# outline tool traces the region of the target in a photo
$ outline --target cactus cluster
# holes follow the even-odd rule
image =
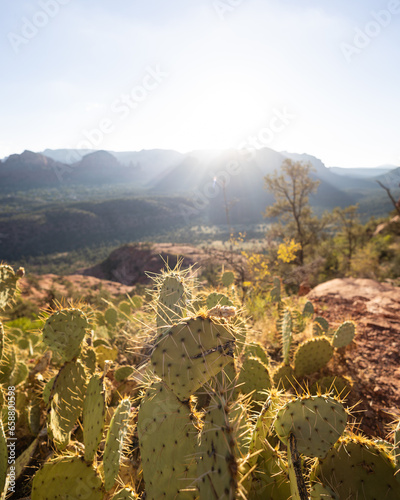
[[[287,307],[280,280],[274,279],[272,297],[279,316],[278,325],[282,348],[282,363],[276,367],[261,343],[247,341],[248,329],[236,294],[234,274],[230,271],[223,273],[218,291],[197,295],[189,274],[178,269],[166,271],[156,278],[156,286],[146,319],[152,325],[138,363],[126,364],[129,354],[120,348],[127,339],[118,333],[125,328],[123,321],[139,309],[130,298],[118,306],[108,306],[104,313],[91,314],[87,307],[60,307],[45,316],[35,364],[24,371],[9,338],[11,333],[0,324],[0,375],[3,386],[15,380],[23,388],[18,397],[18,417],[20,426],[25,419],[31,434],[30,443],[15,461],[16,477],[23,478],[34,459],[39,465],[30,484],[31,500],[59,499],[120,500],[159,499],[196,500],[255,500],[267,498],[275,500],[331,498],[400,498],[400,426],[397,420],[393,428],[393,443],[379,443],[353,433],[355,420],[342,397],[350,388],[350,380],[333,375],[308,379],[326,365],[338,349],[344,349],[355,337],[355,324],[349,320],[332,332],[327,321],[314,315],[312,303],[306,303],[302,313]],[[0,419],[0,490],[7,487],[7,435]],[[0,297],[14,298],[11,277],[16,276],[6,265],[0,276]],[[310,324],[309,339],[299,342],[296,336]],[[298,383],[306,380],[315,381],[308,391]],[[43,457],[39,451],[49,441],[49,454]],[[13,342],[22,340],[15,334]]]

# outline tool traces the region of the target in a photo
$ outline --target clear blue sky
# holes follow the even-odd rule
[[[30,149],[91,147],[95,149],[130,150],[168,148],[180,151],[234,147],[263,147],[316,155],[328,166],[358,167],[400,163],[400,0],[169,0],[0,0],[0,62],[0,157]]]

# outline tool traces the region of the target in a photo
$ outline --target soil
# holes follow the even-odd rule
[[[345,320],[355,320],[357,327],[357,333],[352,345],[341,349],[328,366],[335,374],[351,377],[354,386],[346,401],[351,405],[358,403],[354,411],[361,428],[367,435],[383,438],[387,437],[390,423],[396,418],[400,418],[400,288],[366,279],[349,279],[336,279],[318,286],[306,296],[313,302],[317,314],[323,316],[330,322],[330,326],[335,327]]]

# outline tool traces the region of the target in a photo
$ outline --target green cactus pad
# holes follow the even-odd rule
[[[12,267],[4,264],[0,264],[0,310],[4,310],[8,304],[9,306],[16,294],[17,290],[17,283],[19,278],[24,275],[24,271],[22,267],[15,273]]]
[[[0,418],[0,492],[3,492],[6,482],[7,478],[8,456],[8,452],[6,436],[5,435],[2,421]]]
[[[291,313],[289,309],[285,309],[282,320],[281,333],[282,331],[282,352],[283,360],[284,364],[289,364],[290,350],[291,343],[293,335],[292,317]]]
[[[131,406],[131,403],[129,399],[123,399],[118,406],[111,420],[110,426],[107,433],[103,458],[105,485],[105,489],[108,491],[113,487],[118,476],[124,443],[128,432]]]
[[[314,322],[319,324],[322,329],[323,333],[327,333],[329,329],[329,325],[328,321],[324,318],[320,316],[316,316],[314,320]]]
[[[267,397],[266,391],[272,387],[272,380],[267,366],[257,357],[249,356],[244,359],[238,379],[238,390],[243,394],[251,394],[251,399],[254,401],[264,401]]]
[[[118,318],[118,314],[116,310],[114,308],[110,307],[105,311],[104,316],[105,320],[109,326],[113,328],[117,326]]]
[[[288,440],[288,447],[287,451],[288,459],[288,471],[290,483],[291,496],[291,500],[308,500],[308,496],[303,473],[302,468],[302,462],[299,453],[297,449],[297,442],[296,438],[293,433],[290,433]]]
[[[287,390],[295,385],[296,381],[293,368],[290,365],[282,364],[276,370],[273,375],[273,380],[274,384],[278,389],[282,389]]]
[[[235,498],[237,483],[237,460],[235,456],[236,429],[232,426],[232,423],[229,418],[230,406],[225,394],[214,393],[208,410],[205,416],[205,420],[201,435],[201,444],[199,449],[197,469],[198,485],[201,499],[214,499],[229,500]]]
[[[130,316],[132,311],[132,307],[130,303],[126,301],[119,303],[118,307],[122,313],[126,316]]]
[[[235,277],[234,273],[231,271],[227,271],[225,272],[224,272],[221,278],[221,282],[223,286],[228,287],[229,287],[234,283]]]
[[[297,446],[299,453],[303,454],[309,457],[316,457],[323,458],[336,442],[345,430],[348,415],[342,404],[338,401],[328,396],[309,396],[292,400],[285,404],[277,413],[274,424],[277,435],[285,444],[287,444],[290,433],[294,434],[297,440]]]
[[[338,499],[375,499],[396,500],[400,499],[400,484],[396,480],[395,473],[396,469],[393,462],[383,449],[372,441],[358,437],[345,437],[340,440],[324,459],[319,461],[312,471],[310,479],[312,486],[315,481],[331,489]]]
[[[161,328],[169,326],[177,322],[185,316],[184,312],[187,306],[188,295],[185,286],[183,277],[177,273],[173,272],[164,275],[162,283],[160,287],[157,302],[157,327]]]
[[[303,342],[298,347],[294,356],[294,368],[296,377],[300,377],[317,371],[328,363],[332,356],[334,351],[334,348],[326,337],[318,337]]]
[[[102,487],[101,479],[93,468],[91,464],[84,462],[82,458],[76,457],[64,457],[55,462],[48,462],[35,474],[32,485],[32,500],[74,500],[78,499],[93,500],[102,500],[104,497],[104,491]]]
[[[126,366],[121,366],[116,369],[114,373],[114,377],[117,382],[121,382],[128,378],[134,372],[134,368],[131,366],[124,365]]]
[[[131,489],[125,488],[115,494],[112,498],[112,500],[137,500],[139,497],[135,491]]]
[[[94,375],[90,380],[87,389],[83,405],[83,435],[85,447],[85,461],[93,461],[96,454],[96,451],[101,440],[105,422],[105,414],[106,410],[105,393],[103,381],[98,375]]]
[[[140,405],[137,425],[145,486],[148,500],[158,500],[164,498],[175,498],[181,500],[191,500],[197,498],[197,489],[194,485],[194,479],[196,475],[195,459],[197,443],[197,432],[192,420],[189,405],[180,402],[172,391],[161,382],[153,384],[147,391]]]
[[[167,334],[159,339],[151,357],[151,362],[155,372],[175,393],[181,401],[187,399],[213,376],[222,370],[226,364],[232,361],[235,338],[224,323],[214,321],[209,318],[200,316],[181,322],[169,329]]]
[[[83,399],[86,387],[86,375],[83,365],[78,361],[66,363],[60,370],[54,382],[50,399],[50,409],[48,427],[56,444],[59,449],[63,449],[69,443],[69,435],[82,411],[83,407]]]
[[[82,342],[85,336],[87,330],[90,326],[87,317],[81,310],[72,308],[54,312],[47,320],[43,329],[43,342],[52,350],[59,353],[65,361],[70,361],[79,355]]]
[[[312,328],[313,336],[316,337],[323,336],[324,334],[324,332],[320,324],[316,322],[314,322],[312,326]]]
[[[225,295],[217,292],[211,292],[207,297],[206,301],[206,305],[207,309],[211,309],[218,305],[222,306],[226,306],[230,307],[234,306],[233,302]]]
[[[95,372],[97,364],[96,352],[95,351],[92,347],[85,346],[80,357],[81,360],[90,375],[93,375]]]
[[[313,304],[309,301],[307,301],[304,306],[302,313],[303,317],[307,317],[310,318],[313,316],[314,312],[314,308]]]
[[[332,344],[335,348],[339,348],[344,347],[350,344],[353,340],[355,336],[355,323],[351,321],[343,322],[335,332],[332,340]]]
[[[318,390],[324,393],[333,391],[333,395],[340,397],[346,397],[349,392],[351,391],[352,385],[351,381],[347,378],[339,376],[326,376],[316,381],[311,387],[310,391],[312,394],[316,394]]]
[[[25,381],[28,376],[29,372],[29,370],[25,362],[18,362],[15,366],[10,379],[10,385],[15,386],[19,385],[20,384]]]
[[[247,357],[251,356],[259,358],[267,367],[270,363],[270,359],[268,355],[262,346],[262,345],[256,342],[251,342],[247,344],[246,344],[243,351],[243,357]]]

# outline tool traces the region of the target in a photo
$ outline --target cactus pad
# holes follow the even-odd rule
[[[319,324],[322,329],[323,333],[327,333],[329,328],[329,324],[327,320],[324,318],[320,316],[316,316],[314,320],[314,322]]]
[[[24,271],[22,267],[15,273],[12,267],[4,264],[0,264],[0,310],[5,309],[7,305],[9,305],[14,298],[16,294],[17,290],[17,285],[18,279],[24,275]]]
[[[83,433],[85,448],[85,461],[93,461],[99,444],[101,440],[105,421],[104,419],[106,410],[105,395],[103,380],[97,375],[93,375],[88,385],[83,405]]]
[[[247,357],[251,356],[259,358],[267,367],[270,363],[270,359],[263,347],[259,343],[255,342],[251,342],[247,344],[246,344],[243,351],[243,356]]]
[[[334,348],[326,337],[318,337],[303,342],[299,346],[294,355],[294,368],[296,377],[303,376],[317,371],[326,365],[333,355]]]
[[[104,494],[100,478],[90,464],[86,463],[80,457],[65,457],[55,462],[47,462],[34,476],[32,487],[32,500],[73,500],[77,499],[94,500],[103,500]]]
[[[134,368],[131,366],[125,365],[117,368],[114,373],[114,377],[117,382],[121,382],[128,378],[134,372]]]
[[[270,293],[271,298],[272,302],[278,302],[278,304],[281,300],[281,281],[279,277],[274,277],[273,280],[273,287]]]
[[[335,348],[339,348],[344,347],[350,344],[353,340],[355,336],[355,323],[351,321],[343,322],[335,332],[332,340],[332,344]]]
[[[309,301],[307,301],[304,306],[302,313],[303,317],[307,317],[311,318],[313,316],[314,312],[314,308],[313,304]]]
[[[146,493],[149,500],[157,500],[163,498],[175,498],[181,500],[191,500],[197,498],[197,490],[194,485],[195,471],[195,457],[197,441],[197,431],[192,422],[190,409],[188,405],[179,401],[173,392],[161,382],[152,385],[147,391],[140,405],[138,417],[138,432]]]
[[[334,391],[333,392],[334,395],[340,397],[346,397],[349,392],[351,391],[352,385],[351,381],[347,378],[339,376],[326,376],[316,381],[312,386],[310,390],[311,394],[316,394],[318,390],[325,393]]]
[[[201,435],[201,442],[197,467],[198,485],[201,499],[214,499],[229,500],[235,498],[237,483],[237,461],[235,455],[236,430],[229,419],[230,407],[225,394],[214,393],[208,410],[205,416],[205,420]]]
[[[175,325],[164,335],[159,340],[151,357],[151,362],[155,372],[175,393],[181,400],[187,399],[213,376],[222,370],[224,366],[232,360],[235,338],[224,323],[214,321],[209,318],[200,316],[195,318],[189,319]]]
[[[364,438],[354,436],[342,438],[328,454],[324,459],[319,461],[312,471],[311,476],[312,483],[316,481],[330,488],[334,494],[334,498],[343,499],[358,498],[375,499],[396,500],[400,498],[400,485],[396,480],[394,463],[380,446]]]
[[[251,398],[254,401],[264,401],[267,397],[266,391],[272,387],[272,380],[267,366],[257,357],[249,356],[244,359],[238,379],[238,389],[241,393],[246,394],[252,393]]]
[[[66,363],[60,370],[54,382],[50,399],[49,428],[58,448],[62,449],[69,443],[69,435],[82,411],[83,405],[83,398],[86,387],[86,374],[83,366],[79,361]]]
[[[131,489],[125,488],[116,493],[112,498],[112,500],[136,500],[139,498],[135,491]]]
[[[314,322],[312,326],[313,336],[317,337],[325,335],[323,329],[320,324],[321,323],[315,322]]]
[[[79,309],[72,308],[70,309],[64,309],[59,311],[55,311],[47,320],[43,328],[43,342],[52,350],[59,353],[65,361],[70,361],[80,353],[81,345],[87,330],[90,326],[86,315]]]
[[[299,453],[303,454],[309,457],[316,457],[323,458],[336,442],[344,431],[346,426],[348,414],[340,402],[328,396],[307,396],[309,397],[295,399],[288,402],[277,413],[274,424],[278,436],[286,445],[290,434],[293,433],[297,440],[297,446]]]
[[[287,390],[293,387],[296,382],[293,368],[289,365],[283,364],[278,367],[274,373],[273,378],[274,385],[279,389],[280,388]]]
[[[160,328],[171,325],[178,322],[184,315],[187,304],[188,296],[182,276],[174,272],[164,275],[159,291],[157,303],[157,327]]]
[[[225,306],[230,307],[234,306],[233,302],[225,295],[217,292],[211,292],[207,297],[206,302],[206,306],[208,310],[209,310],[219,305],[220,306]]]
[[[103,458],[105,484],[105,488],[108,492],[114,485],[118,475],[122,454],[123,445],[128,432],[131,404],[129,399],[123,399],[118,406],[111,420],[110,426],[107,433]]]
[[[104,316],[105,320],[108,325],[113,328],[117,326],[118,318],[118,314],[116,310],[114,308],[110,307],[105,311]]]

